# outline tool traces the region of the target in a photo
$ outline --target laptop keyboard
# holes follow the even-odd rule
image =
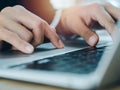
[[[72,52],[71,52],[64,54],[52,57],[39,60],[32,63],[28,63],[25,68],[26,69],[42,70],[47,71],[63,72],[71,73],[86,74],[93,72],[96,68],[99,62],[105,48],[106,47],[95,48],[97,47],[90,47],[92,48],[87,48],[85,49]]]

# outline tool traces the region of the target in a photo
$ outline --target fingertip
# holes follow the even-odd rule
[[[64,43],[60,40],[58,41],[59,47],[60,48],[64,48]]]
[[[31,44],[27,43],[27,44],[22,46],[22,45],[17,47],[13,46],[12,49],[13,50],[18,50],[24,53],[29,54],[33,53],[34,49],[34,48]]]
[[[53,27],[51,27],[51,31],[49,31],[49,35],[47,35],[47,36],[56,48],[63,48],[64,46],[64,44],[57,33],[56,34],[56,29]]]
[[[99,39],[100,38],[96,35],[92,35],[88,40],[87,42],[90,46],[94,46],[98,43]]]
[[[64,48],[64,44],[60,39],[56,41],[52,41],[52,44],[57,48]]]
[[[26,46],[25,49],[25,53],[29,53],[27,54],[33,53],[34,49],[34,47],[30,44]]]

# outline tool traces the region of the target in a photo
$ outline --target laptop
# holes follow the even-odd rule
[[[96,47],[91,47],[87,45],[83,39],[79,37],[74,40],[70,39],[72,40],[65,41],[65,47],[62,49],[57,49],[50,43],[43,44],[37,47],[34,53],[29,55],[28,55],[15,51],[0,52],[0,78],[4,78],[23,81],[27,82],[31,82],[33,83],[49,85],[61,87],[72,89],[82,89],[80,90],[92,89],[102,87],[116,82],[120,80],[120,70],[119,72],[120,64],[120,22],[119,22],[116,27],[112,35],[112,40],[111,38],[106,31],[107,30],[100,30],[95,32],[99,35],[100,40]]]

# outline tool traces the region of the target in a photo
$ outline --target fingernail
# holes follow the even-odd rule
[[[90,37],[88,41],[88,43],[90,46],[94,46],[97,42],[96,41],[96,36],[94,35]]]
[[[25,50],[26,49],[28,53],[32,53],[34,48],[33,47],[32,45],[30,45],[26,46]]]
[[[63,42],[60,40],[59,41],[60,48],[63,48],[64,46]]]

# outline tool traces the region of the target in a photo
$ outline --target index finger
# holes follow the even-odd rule
[[[46,25],[45,30],[45,36],[52,42],[55,47],[59,48],[63,48],[64,46],[64,45],[60,38],[56,32],[55,28],[52,28],[48,25]]]

